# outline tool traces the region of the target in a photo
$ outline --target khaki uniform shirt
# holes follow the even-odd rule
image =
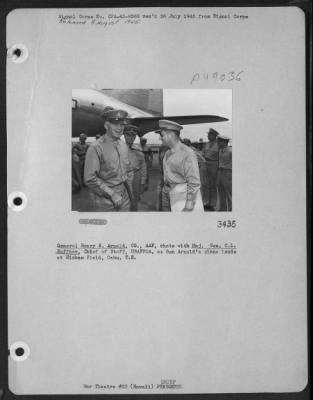
[[[219,153],[217,143],[217,141],[213,142],[207,142],[204,148],[203,151],[204,156],[207,161],[218,161],[219,157]]]
[[[170,190],[179,184],[187,184],[187,200],[195,200],[195,198],[200,189],[200,178],[197,157],[193,150],[180,142],[178,142],[174,150],[169,149],[166,152],[163,159],[163,164],[165,191],[167,188]]]
[[[120,140],[112,141],[110,137],[106,135],[104,136],[92,144],[89,148],[87,152],[85,164],[85,183],[93,192],[100,196],[107,196],[111,197],[114,193],[114,187],[119,185],[127,181],[131,182],[133,174],[131,165],[128,156],[128,149],[126,144]]]
[[[80,160],[83,161],[85,160],[87,151],[89,147],[90,146],[86,143],[77,142],[73,147],[73,148],[77,149],[77,154]]]

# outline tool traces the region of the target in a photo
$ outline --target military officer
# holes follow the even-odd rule
[[[163,211],[162,200],[162,195],[164,183],[163,163],[164,156],[166,151],[168,150],[168,147],[162,144],[159,149],[158,155],[158,159],[160,170],[160,178],[157,189],[157,200],[156,209],[159,211]],[[155,133],[160,133],[160,130],[156,130]]]
[[[79,136],[79,142],[74,145],[74,150],[78,157],[79,157],[80,163],[80,173],[82,185],[84,185],[84,169],[86,154],[89,146],[86,142],[87,138],[87,136],[85,133],[81,133]]]
[[[124,130],[124,135],[126,143],[128,147],[128,157],[133,170],[132,188],[133,190],[134,201],[132,205],[132,210],[137,212],[138,208],[138,203],[140,200],[141,195],[144,191],[146,187],[146,181],[147,171],[145,158],[144,153],[140,145],[134,143],[136,137],[139,132],[139,128],[134,125],[127,125]]]
[[[197,158],[193,150],[183,144],[180,139],[180,133],[183,127],[175,122],[167,120],[160,120],[158,133],[160,133],[160,137],[163,145],[168,147],[163,159],[163,166],[164,184],[162,190],[162,211],[188,211],[203,210],[203,207],[200,190],[200,178]]]
[[[77,154],[77,148],[73,146],[72,149],[72,193],[79,193],[81,189],[82,185],[81,169],[79,156]]]
[[[90,193],[95,211],[130,211],[130,206],[132,199],[132,176],[133,178],[132,168],[128,158],[128,149],[126,144],[120,140],[127,122],[128,115],[126,111],[113,109],[103,113],[104,125],[106,130],[106,134],[92,144],[87,151],[85,166],[85,181],[90,190]]]
[[[147,172],[146,175],[146,185],[145,190],[148,190],[149,183],[149,179],[150,171],[152,166],[153,160],[153,154],[151,150],[148,146],[147,144],[147,140],[145,137],[141,137],[140,140],[140,145],[142,150],[144,154],[146,165]]]
[[[217,197],[217,176],[218,168],[219,152],[217,144],[217,137],[219,133],[215,130],[211,128],[208,133],[208,142],[205,146],[203,150],[203,154],[206,160],[206,178],[204,182],[203,188],[204,204],[205,209],[213,211],[216,209]]]
[[[217,178],[217,186],[219,194],[220,202],[220,211],[232,211],[232,150],[229,144],[230,138],[226,136],[222,135],[217,135],[217,141],[219,152],[219,164]]]

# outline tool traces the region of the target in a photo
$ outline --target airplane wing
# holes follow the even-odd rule
[[[212,115],[193,115],[189,116],[172,116],[156,117],[134,118],[130,121],[134,124],[140,128],[141,136],[148,132],[157,130],[159,127],[158,123],[160,119],[165,119],[173,121],[182,125],[198,124],[219,122],[228,121],[228,119],[223,117]]]
[[[183,125],[198,124],[227,121],[229,119],[213,115],[198,115],[176,116],[162,116],[162,112],[163,105],[161,100],[162,96],[162,90],[145,90],[141,89],[135,90],[112,90],[79,89],[72,91],[72,137],[78,137],[80,133],[84,133],[90,137],[103,132],[103,121],[101,117],[102,112],[108,107],[112,108],[125,110],[129,116],[130,123],[137,125],[140,129],[140,135],[153,131],[158,129],[158,121],[161,119],[168,119]],[[145,110],[142,109],[143,105],[146,105]],[[147,111],[148,108],[154,111]],[[128,103],[122,101],[126,99]],[[132,102],[137,105],[131,105]]]

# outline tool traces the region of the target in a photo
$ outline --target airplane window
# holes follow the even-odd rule
[[[77,100],[73,99],[72,100],[72,109],[77,109]]]

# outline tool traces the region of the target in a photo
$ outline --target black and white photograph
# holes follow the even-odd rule
[[[308,380],[307,261],[307,169],[305,79],[306,17],[298,7],[234,7],[172,7],[107,6],[109,7],[23,8],[11,10],[3,24],[7,28],[6,109],[7,151],[7,281],[7,327],[3,350],[9,391],[20,396],[97,396],[124,395],[135,398],[150,395],[245,397],[292,393],[304,391]]]
[[[228,212],[232,211],[232,90],[160,89],[100,89],[92,88],[72,90],[72,211],[142,212],[219,211]]]

